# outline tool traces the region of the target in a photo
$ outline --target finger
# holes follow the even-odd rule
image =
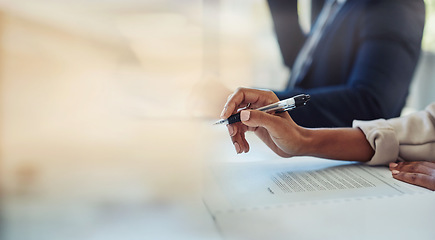
[[[425,161],[412,161],[408,162],[404,162],[390,163],[390,167],[392,165],[396,166],[403,165],[401,166],[405,165],[414,164],[416,163],[421,164],[428,167],[435,168],[435,162]]]
[[[227,127],[229,134],[232,138],[233,135],[234,137],[237,132],[237,128],[235,124],[228,124]]]
[[[423,163],[424,165],[429,167],[435,169],[435,162],[424,161]]]
[[[242,88],[238,88],[235,92],[228,97],[227,101],[224,106],[224,108],[222,112],[220,117],[224,119],[228,118],[232,113],[236,112],[239,107],[238,106],[242,104],[247,104],[250,102],[245,101],[245,96],[244,91],[246,91]]]
[[[238,122],[231,124],[227,124],[228,131],[230,135],[230,136],[234,136],[240,132],[241,131],[247,131],[249,130],[248,127],[240,122]]]
[[[243,145],[238,143],[241,141],[237,142],[235,142],[234,145],[235,149],[237,154],[240,154],[244,152],[243,147]]]
[[[278,146],[275,140],[284,138],[284,135],[291,134],[286,127],[290,126],[292,122],[279,116],[277,116],[270,114],[254,110],[245,110],[241,112],[241,119],[243,123],[248,126],[248,129],[256,129],[256,133],[267,146],[280,156],[284,157],[288,157],[293,156],[286,152]],[[290,120],[292,119],[289,117]]]
[[[249,150],[250,148],[248,143],[246,139],[245,132],[244,132],[242,134],[241,132],[242,140],[241,138],[242,143],[241,141],[242,148],[241,146],[242,152],[246,153],[250,151]]]
[[[415,161],[415,163],[418,163],[428,167],[431,168],[435,169],[435,162],[423,161]]]
[[[395,164],[393,163],[390,164],[390,169],[393,170],[397,170],[401,172],[414,173],[419,173],[429,175],[431,175],[435,173],[435,169],[433,164],[428,162],[419,161],[417,162],[400,162]]]
[[[221,114],[221,118],[227,118],[234,113],[240,108],[247,107],[250,103],[250,107],[255,108],[273,103],[279,101],[278,97],[271,91],[254,89],[246,88],[238,88],[228,99]]]
[[[393,177],[396,179],[415,185],[423,187],[429,189],[433,191],[435,190],[435,177],[433,176],[423,174],[419,173],[414,173],[400,172],[396,170],[393,170]]]
[[[237,129],[238,129],[233,136],[230,136],[236,151],[238,155],[239,154],[246,151],[246,148],[247,142],[245,138],[244,132],[247,130],[243,129],[247,126],[243,127],[243,124],[239,123],[236,124],[233,124],[233,127],[240,125]]]
[[[287,158],[293,156],[293,155],[286,152],[278,146],[274,140],[271,137],[268,131],[264,128],[257,128],[257,129],[255,132],[258,137],[274,152],[278,155],[284,158]]]
[[[290,124],[287,120],[282,118],[282,117],[270,114],[255,110],[245,110],[241,111],[241,119],[243,123],[244,124],[249,127],[263,127],[272,135],[276,137],[279,137],[282,132],[283,126]]]
[[[240,136],[240,134],[235,135],[237,136],[231,137],[231,141],[232,140],[236,153],[239,154],[243,152],[242,147],[240,143],[242,142],[242,140]]]

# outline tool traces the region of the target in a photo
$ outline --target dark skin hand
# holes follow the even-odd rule
[[[362,131],[356,128],[337,128],[309,129],[298,126],[291,118],[288,113],[272,114],[262,112],[248,108],[256,108],[279,101],[278,97],[272,92],[263,90],[244,88],[239,88],[229,97],[220,118],[227,118],[232,114],[241,110],[241,118],[242,122],[235,123],[227,126],[232,141],[237,153],[249,152],[250,147],[245,136],[246,131],[252,131],[272,150],[281,157],[306,156],[312,156],[340,160],[367,162],[373,157],[374,151],[370,145]],[[423,187],[435,191],[435,162],[419,161],[421,162],[402,162],[390,164],[390,169],[394,178],[398,180]]]
[[[435,191],[435,162],[419,161],[413,162],[406,162],[390,163],[389,166],[390,169],[394,178],[408,183],[426,188]]]

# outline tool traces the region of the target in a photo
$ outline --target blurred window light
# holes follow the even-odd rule
[[[426,21],[423,39],[422,44],[422,48],[426,51],[435,52],[435,0],[425,0],[426,6]]]
[[[311,25],[311,0],[301,0],[303,1],[298,1],[298,13],[300,17],[300,23],[301,27],[305,33],[308,33],[310,31]]]

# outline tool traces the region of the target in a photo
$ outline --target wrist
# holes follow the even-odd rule
[[[297,149],[295,149],[294,154],[296,156],[309,156],[313,154],[312,148],[313,149],[317,149],[315,148],[317,147],[313,146],[315,138],[314,137],[314,132],[316,132],[312,129],[305,128],[298,126],[297,129],[297,135],[299,139],[298,140]]]

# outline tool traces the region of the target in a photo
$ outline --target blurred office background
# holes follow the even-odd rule
[[[53,239],[184,239],[215,239],[213,225],[203,221],[201,211],[195,208],[200,205],[202,164],[207,160],[207,136],[212,120],[218,117],[228,89],[234,89],[239,86],[254,86],[277,89],[283,87],[289,73],[282,63],[265,0],[91,0],[0,0],[0,240]],[[411,111],[421,109],[435,98],[435,0],[427,0],[427,19],[421,60],[412,87],[407,109]],[[310,26],[309,0],[300,2],[300,10],[306,14],[300,23],[307,32]]]

